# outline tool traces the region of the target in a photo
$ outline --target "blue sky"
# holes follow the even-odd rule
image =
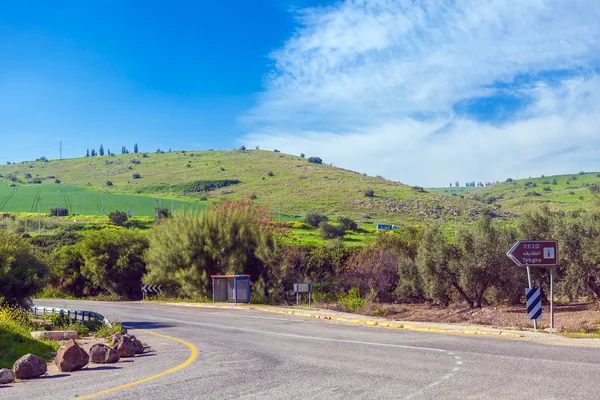
[[[101,145],[114,151],[137,142],[143,151],[162,149],[230,149],[243,145],[320,156],[325,162],[414,185],[443,186],[456,181],[492,181],[520,177],[600,170],[600,76],[600,3],[594,0],[556,0],[475,2],[466,0],[349,0],[343,1],[289,0],[144,2],[143,1],[3,1],[0,6],[0,162],[58,157],[58,141],[63,141],[63,157],[83,156],[85,149]]]

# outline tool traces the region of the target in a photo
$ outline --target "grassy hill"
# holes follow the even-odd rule
[[[546,205],[552,210],[574,211],[578,210],[585,211],[597,211],[600,203],[600,173],[588,173],[580,172],[575,174],[562,175],[514,180],[510,179],[504,182],[480,188],[446,188],[428,189],[452,196],[462,196],[466,199],[470,199],[485,204],[500,206],[503,211],[512,214],[521,214],[526,211]]]
[[[82,202],[85,201],[85,213],[99,215],[104,207],[105,213],[114,209],[133,209],[135,215],[151,215],[157,199],[166,207],[200,209],[213,202],[229,199],[252,198],[256,202],[267,206],[282,219],[299,220],[308,212],[322,212],[330,217],[345,216],[357,219],[361,224],[421,222],[427,220],[471,219],[486,206],[478,202],[428,191],[377,177],[373,177],[329,165],[310,163],[307,159],[283,153],[259,150],[235,151],[189,151],[135,154],[20,163],[0,166],[0,174],[3,178],[0,185],[0,212],[35,212],[39,198],[42,212],[55,205],[58,192],[60,207],[68,206],[70,212],[82,213]],[[364,195],[369,189],[375,194],[372,198]]]

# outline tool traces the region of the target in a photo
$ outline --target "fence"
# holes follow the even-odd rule
[[[31,309],[31,313],[36,317],[39,315],[48,315],[57,314],[64,315],[75,320],[86,321],[86,317],[88,321],[94,320],[98,320],[100,321],[109,327],[112,327],[110,321],[103,316],[97,313],[89,311],[81,310],[77,310],[58,308],[54,308],[39,306],[32,306]]]

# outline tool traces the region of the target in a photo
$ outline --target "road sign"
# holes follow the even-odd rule
[[[162,285],[142,285],[141,288],[143,295],[144,298],[148,296],[149,295],[160,295],[162,292]]]
[[[538,240],[527,240],[518,242],[507,252],[507,256],[520,266],[556,266],[558,263],[558,242],[553,240],[546,241]]]
[[[526,288],[526,295],[527,315],[529,319],[537,320],[542,318],[541,297],[539,288]]]

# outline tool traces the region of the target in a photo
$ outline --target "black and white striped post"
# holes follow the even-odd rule
[[[146,299],[149,295],[153,295],[160,296],[162,292],[162,285],[142,285],[141,288],[143,296],[143,299]]]

